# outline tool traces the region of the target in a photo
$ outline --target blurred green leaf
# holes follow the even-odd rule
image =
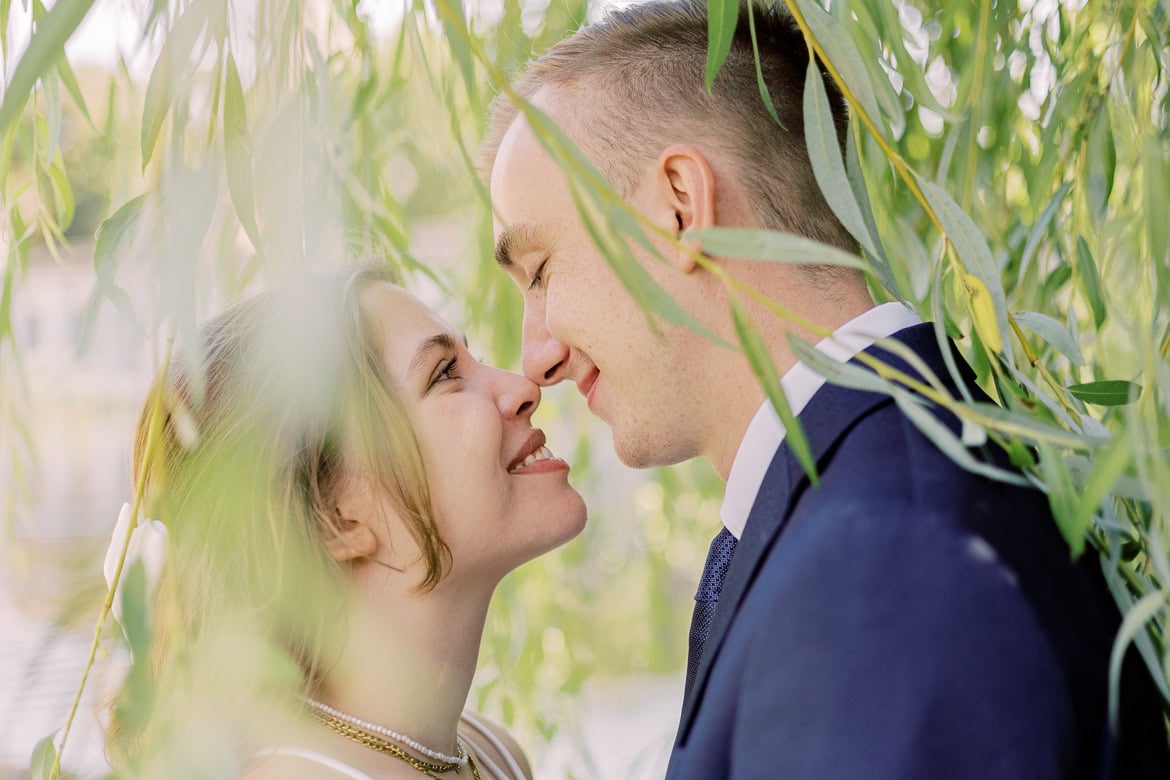
[[[739,0],[708,0],[708,49],[706,71],[706,86],[708,94],[711,94],[713,83],[730,50],[738,20]]]
[[[1023,278],[1037,249],[1047,232],[1057,211],[1071,187],[1072,182],[1065,182],[1053,196],[1033,224],[1026,243],[1020,257],[1019,277]]]
[[[847,253],[835,247],[799,235],[776,231],[716,227],[686,233],[684,237],[699,240],[704,253],[716,256],[800,264],[827,265],[866,270],[865,264],[858,256]]]
[[[785,440],[814,486],[820,484],[814,457],[802,426],[791,410],[774,362],[767,347],[746,310],[734,295],[729,296],[735,328],[745,355],[785,427]]]
[[[195,0],[183,10],[166,37],[149,79],[144,99],[141,135],[142,167],[144,171],[151,159],[163,124],[176,96],[175,91],[185,81],[185,69],[189,66],[195,44],[209,20],[207,12],[207,0]]]
[[[233,56],[228,53],[224,71],[224,147],[227,183],[229,192],[242,226],[257,251],[262,248],[259,228],[256,221],[252,176],[253,161],[252,156],[252,143],[248,128],[243,92]]]
[[[1146,135],[1143,143],[1141,164],[1144,204],[1150,217],[1145,220],[1151,258],[1159,265],[1166,263],[1170,246],[1170,220],[1153,216],[1158,213],[1165,212],[1166,204],[1170,202],[1170,184],[1166,181],[1170,174],[1170,170],[1164,150],[1164,138],[1151,133]]]
[[[74,103],[90,126],[93,127],[93,123],[80,87],[77,82],[76,77],[71,66],[66,58],[63,56],[57,60],[57,69],[61,82],[69,93]]]
[[[0,106],[0,134],[4,134],[22,111],[37,80],[44,76],[62,55],[65,43],[84,18],[93,4],[93,0],[58,0],[40,22],[27,47],[6,85],[3,102]],[[7,24],[3,32],[7,32]]]
[[[1140,396],[1142,389],[1140,385],[1124,380],[1105,380],[1072,385],[1067,388],[1072,395],[1087,403],[1104,406],[1116,406],[1128,404],[1136,400]]]
[[[119,252],[131,238],[137,222],[143,211],[147,196],[138,196],[125,203],[99,227],[95,238],[94,263],[98,288],[130,323],[137,325],[138,319],[128,293],[117,284],[115,277]],[[82,349],[87,348],[92,332],[93,323],[89,322],[82,330]]]
[[[29,768],[31,780],[47,780],[51,777],[53,768],[57,761],[57,752],[54,740],[57,735],[53,734],[45,737],[38,741],[32,753]]]
[[[1037,446],[1041,455],[1039,463],[1041,473],[1044,479],[1053,516],[1073,558],[1078,558],[1084,551],[1086,536],[1090,526],[1085,523],[1084,515],[1080,510],[1080,498],[1069,469],[1056,450],[1049,444],[1042,442]]]
[[[462,73],[468,94],[474,99],[476,88],[474,65],[471,51],[465,42],[465,36],[470,35],[460,0],[435,0],[435,7],[441,22],[453,55]]]
[[[140,560],[136,560],[122,573],[121,594],[121,616],[120,621],[132,655],[138,658],[147,658],[149,649],[149,629],[147,621],[148,604],[147,581],[144,563]]]
[[[1076,268],[1080,285],[1093,313],[1094,322],[1097,328],[1101,327],[1107,316],[1107,311],[1103,289],[1097,267],[1091,252],[1083,236],[1077,236],[1077,263]]]
[[[1109,197],[1112,191],[1116,166],[1116,151],[1110,121],[1108,106],[1102,106],[1094,119],[1087,142],[1087,191],[1089,208],[1097,220],[1103,220]]]
[[[1112,649],[1109,670],[1109,722],[1111,731],[1116,734],[1119,726],[1119,709],[1120,687],[1119,682],[1126,651],[1135,638],[1158,613],[1165,608],[1167,601],[1170,597],[1170,588],[1148,593],[1138,600],[1124,616]]]
[[[52,161],[57,152],[60,137],[62,120],[62,109],[60,92],[58,80],[54,74],[47,74],[41,79],[45,108],[44,118],[48,128],[48,142],[44,160]]]

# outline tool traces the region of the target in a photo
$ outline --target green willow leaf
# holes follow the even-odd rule
[[[1027,479],[1016,473],[987,464],[975,458],[958,437],[932,413],[923,407],[921,398],[899,387],[891,386],[894,399],[900,409],[917,429],[958,465],[971,472],[1005,483],[1019,485],[1030,485]]]
[[[1049,345],[1065,356],[1075,365],[1084,365],[1084,359],[1075,339],[1063,324],[1046,315],[1033,312],[1021,312],[1013,315],[1016,322],[1020,325],[1030,330],[1041,338]]]
[[[0,135],[4,134],[21,113],[37,80],[43,77],[56,63],[63,54],[65,43],[83,20],[93,4],[94,0],[58,0],[47,14],[38,23],[30,42],[7,83],[2,104],[0,104]]]
[[[1074,433],[1055,426],[1044,423],[1033,417],[1007,409],[992,403],[982,402],[964,404],[977,413],[993,421],[988,427],[998,430],[1008,435],[1036,443],[1044,443],[1069,449],[1082,450],[1093,450],[1108,444],[1108,438],[1082,433]]]
[[[749,0],[747,7],[748,11],[749,35],[751,41],[758,89],[763,103],[770,117],[783,129],[784,125],[779,117],[763,75],[754,20],[754,13],[751,0]]]
[[[814,486],[820,483],[813,454],[806,435],[799,421],[792,412],[780,381],[780,377],[766,345],[747,312],[735,296],[731,294],[730,299],[735,328],[744,352],[782,422],[785,427],[785,440]]]
[[[715,79],[730,51],[738,20],[739,0],[708,0],[708,46],[706,70],[706,86],[708,94],[711,94]]]
[[[835,19],[812,0],[795,0],[814,37],[875,126],[884,135],[884,126],[868,71],[848,31]]]
[[[806,75],[803,99],[805,141],[816,180],[827,203],[843,225],[865,250],[876,257],[875,238],[870,233],[850,185],[821,73],[814,60],[810,60]]]
[[[897,281],[879,236],[858,151],[856,119],[850,116],[846,147],[846,172],[856,201],[860,209],[867,231],[874,239],[876,254],[872,254],[863,248],[863,256],[872,272],[893,300],[906,300]]]
[[[1142,390],[1141,386],[1125,380],[1105,380],[1071,385],[1067,388],[1072,395],[1086,403],[1104,406],[1119,406],[1131,403],[1140,397]]]
[[[253,186],[253,165],[252,144],[248,127],[244,97],[234,58],[229,52],[224,69],[223,122],[226,175],[229,193],[242,227],[255,248],[261,250],[260,232],[257,222]]]
[[[842,363],[815,349],[812,345],[796,336],[790,334],[788,340],[797,358],[833,384],[857,390],[891,395],[891,384],[868,368],[854,363]]]
[[[57,751],[55,743],[55,735],[49,735],[37,742],[31,755],[29,771],[31,780],[49,780],[53,768],[57,761]]]
[[[989,296],[1005,357],[1011,362],[1012,348],[1005,296],[1000,269],[980,229],[943,188],[930,181],[921,180],[920,185],[967,271],[981,281]]]
[[[699,240],[704,253],[717,256],[800,264],[830,265],[866,271],[866,266],[860,257],[846,252],[836,247],[794,234],[776,231],[741,228],[709,228],[686,233],[685,237]]]
[[[1092,311],[1095,325],[1099,330],[1108,315],[1103,288],[1094,258],[1083,236],[1078,236],[1076,253],[1077,261],[1078,281]]]

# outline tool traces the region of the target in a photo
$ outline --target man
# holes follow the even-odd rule
[[[812,487],[787,444],[783,426],[743,355],[683,326],[652,330],[583,227],[564,176],[514,106],[499,101],[483,154],[496,215],[497,259],[524,293],[523,368],[540,385],[573,381],[611,431],[622,462],[642,469],[704,456],[727,482],[722,530],[713,543],[696,600],[684,709],[668,772],[669,778],[1015,778],[1135,776],[1170,768],[1157,696],[1138,658],[1129,657],[1122,680],[1120,729],[1112,733],[1106,719],[1108,657],[1119,619],[1092,555],[1073,563],[1040,492],[972,475],[956,466],[910,423],[887,396],[829,385],[792,353],[787,333],[818,340],[751,303],[747,308],[769,349],[816,458],[820,485]],[[716,226],[760,227],[800,233],[850,252],[858,248],[821,197],[805,151],[801,105],[808,50],[792,20],[772,8],[754,8],[763,71],[783,129],[762,108],[748,30],[739,30],[711,95],[704,90],[707,26],[705,4],[653,2],[612,14],[534,60],[514,88],[564,129],[649,222],[685,240],[657,242],[664,263],[637,249],[646,271],[701,324],[732,344],[737,341],[723,281],[696,261],[687,234]],[[836,333],[817,348],[843,362],[862,350],[917,373],[873,341],[891,336],[910,348],[939,376],[949,376],[932,329],[899,303],[874,306],[860,273],[717,257],[709,259],[801,318]],[[847,108],[827,77],[839,138],[844,138]],[[988,448],[979,456],[1005,466],[1006,459]]]

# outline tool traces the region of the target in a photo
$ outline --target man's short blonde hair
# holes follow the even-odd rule
[[[513,88],[526,101],[547,87],[558,96],[587,98],[588,110],[575,112],[571,133],[624,197],[630,195],[639,175],[667,144],[681,142],[717,148],[730,157],[757,218],[764,227],[800,234],[851,252],[858,251],[857,243],[827,206],[815,179],[806,151],[802,102],[809,53],[799,28],[785,10],[759,0],[752,5],[763,77],[783,128],[770,117],[761,98],[747,22],[748,7],[744,3],[731,49],[709,96],[705,84],[707,49],[707,10],[705,0],[653,1],[609,13],[603,20],[582,29],[530,63]],[[489,177],[501,140],[519,113],[506,94],[499,95],[492,106],[489,129],[480,154],[480,169]],[[822,73],[842,151],[847,131],[847,107],[833,81]]]

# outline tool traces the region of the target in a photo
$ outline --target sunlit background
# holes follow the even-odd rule
[[[5,286],[0,303],[0,488],[6,527],[0,538],[0,777],[22,775],[37,741],[61,727],[77,690],[105,589],[99,565],[120,507],[130,496],[129,452],[134,421],[169,333],[180,335],[230,301],[307,267],[340,263],[347,252],[385,257],[402,271],[410,288],[462,330],[485,359],[518,371],[520,302],[491,260],[489,213],[471,166],[494,85],[451,38],[433,7],[419,2],[98,0],[64,49],[71,70],[38,89],[4,164],[3,208],[20,218],[0,231]],[[984,232],[1003,273],[1011,310],[1042,312],[1053,319],[1030,336],[1057,385],[1150,374],[1144,382],[1170,385],[1155,356],[1166,336],[1167,222],[1139,216],[1165,210],[1170,169],[1166,111],[1166,2],[986,2],[941,9],[916,1],[827,3],[854,39],[860,68],[891,144],[917,172],[945,186]],[[608,430],[593,419],[571,386],[548,390],[537,419],[591,507],[583,537],[507,578],[493,605],[471,704],[509,725],[532,757],[537,778],[650,778],[662,776],[679,711],[691,600],[709,539],[718,531],[720,482],[703,462],[645,473],[625,469],[612,454]],[[897,295],[874,284],[877,298],[901,297],[927,317],[944,311],[986,381],[987,356],[972,345],[963,288],[942,264],[942,242],[870,138],[861,156]],[[468,26],[496,67],[507,74],[606,7],[581,0],[488,0],[464,4]],[[1112,431],[1132,431],[1134,457],[1113,479],[1142,480],[1146,510],[1117,507],[1138,545],[1124,563],[1156,583],[1145,544],[1167,517],[1154,454],[1166,445],[1164,396],[1135,411],[1093,410]],[[108,627],[62,763],[71,774],[99,777],[106,769],[97,719],[127,660],[116,627]],[[233,144],[224,89],[225,51],[231,51],[245,100],[253,179],[244,186],[223,163]],[[3,72],[10,78],[29,38],[34,1],[15,0],[8,11]],[[116,214],[156,228],[106,234],[104,247],[94,243],[98,226]],[[180,20],[191,8],[211,12],[209,30],[182,38]],[[1067,495],[1080,496],[1088,472],[1072,470]],[[169,73],[158,65],[168,46],[178,50]],[[1034,372],[1016,380],[1038,395]]]

